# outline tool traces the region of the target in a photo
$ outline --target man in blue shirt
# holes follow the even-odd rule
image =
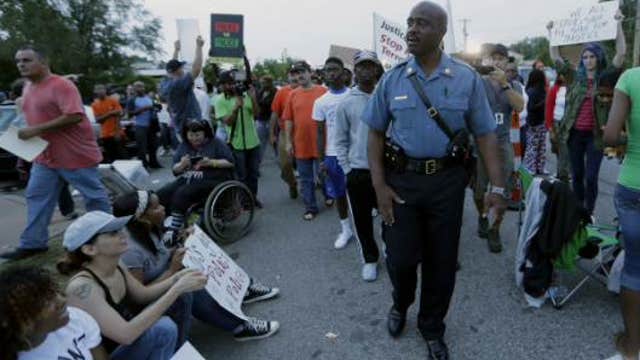
[[[180,49],[180,41],[174,42],[174,51],[173,58],[166,64],[166,70],[170,79],[164,85],[164,95],[166,95],[170,112],[173,116],[173,122],[176,133],[181,133],[183,124],[188,120],[200,120],[202,116],[200,107],[194,93],[194,79],[198,77],[202,69],[203,61],[203,57],[202,48],[204,44],[204,40],[199,35],[196,41],[196,51],[192,67],[190,72],[185,72],[183,68],[185,62],[178,60]]]
[[[143,163],[144,167],[157,168],[161,168],[156,156],[157,144],[157,135],[156,133],[158,129],[157,119],[154,120],[153,100],[145,93],[145,85],[140,81],[136,81],[133,85],[135,93],[135,97],[130,100],[127,107],[129,117],[134,117],[135,127],[135,137],[138,150],[138,157]]]
[[[501,175],[493,117],[480,76],[469,67],[443,53],[439,47],[447,29],[447,14],[439,5],[427,1],[418,3],[412,10],[407,21],[408,28],[406,38],[409,52],[414,56],[386,73],[366,107],[362,119],[369,126],[368,155],[372,179],[380,211],[384,221],[383,234],[386,246],[388,272],[393,286],[393,304],[388,317],[388,330],[392,336],[399,336],[405,325],[407,309],[414,300],[417,277],[417,266],[420,262],[422,271],[420,306],[418,326],[427,343],[430,359],[449,359],[448,350],[443,340],[445,329],[444,320],[454,288],[459,239],[468,175],[459,157],[453,157],[449,145],[451,140],[441,129],[433,117],[437,110],[444,121],[453,132],[466,128],[473,134],[488,171],[492,186],[486,198],[488,207],[501,214],[505,210],[504,179]],[[406,161],[387,161],[384,156],[395,154],[384,146],[387,129],[393,143],[404,151],[395,151],[396,155]],[[429,112],[412,84],[412,76],[433,105]]]

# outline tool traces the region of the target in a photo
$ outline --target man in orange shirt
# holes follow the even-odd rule
[[[291,198],[294,199],[298,197],[297,184],[293,169],[293,159],[290,153],[286,151],[286,135],[284,129],[284,119],[282,118],[290,93],[298,87],[297,78],[298,72],[291,69],[288,74],[289,85],[283,87],[277,91],[271,106],[272,111],[270,129],[270,143],[275,146],[277,142],[278,149],[278,153],[281,171],[281,177],[289,186],[289,193]]]
[[[294,154],[301,181],[303,199],[306,207],[304,215],[304,220],[313,220],[318,212],[318,208],[315,195],[315,181],[314,170],[317,166],[318,157],[317,136],[318,129],[317,122],[312,119],[312,110],[315,101],[327,91],[323,86],[314,85],[311,81],[311,68],[306,62],[300,61],[293,64],[292,70],[298,73],[297,80],[299,87],[291,92],[282,117],[285,121],[285,152]]]
[[[104,150],[105,161],[109,163],[115,160],[124,158],[122,139],[123,133],[120,124],[120,117],[122,114],[122,108],[117,100],[107,96],[106,86],[102,84],[95,84],[94,89],[95,99],[91,106],[93,110],[96,120],[101,126],[101,132],[100,136]]]

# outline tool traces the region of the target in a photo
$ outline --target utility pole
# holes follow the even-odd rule
[[[458,20],[463,23],[463,48],[465,53],[468,52],[468,47],[467,49],[469,33],[468,30],[468,23],[471,22],[471,19],[465,18]]]
[[[640,65],[640,0],[636,0],[636,8],[635,27],[634,36],[633,57],[633,67]]]

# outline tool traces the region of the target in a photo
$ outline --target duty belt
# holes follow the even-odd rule
[[[431,158],[429,159],[407,159],[406,167],[406,171],[414,172],[420,174],[431,175],[435,174],[448,167],[450,163],[447,158]]]

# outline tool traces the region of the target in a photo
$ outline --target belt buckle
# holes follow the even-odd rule
[[[436,173],[437,171],[437,164],[436,160],[432,159],[425,161],[425,174],[427,175],[431,175]]]
[[[438,114],[437,108],[431,107],[426,110],[431,118],[435,118]]]

